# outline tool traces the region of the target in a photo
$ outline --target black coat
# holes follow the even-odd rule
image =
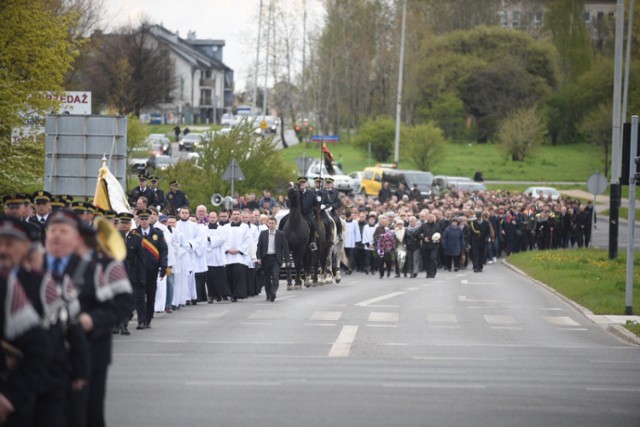
[[[165,269],[167,268],[168,247],[162,231],[150,225],[149,230],[149,235],[145,238],[141,227],[136,228],[136,232],[143,240],[143,259],[146,270]]]
[[[281,265],[285,262],[289,263],[290,259],[288,243],[284,232],[277,230],[275,232],[275,254],[278,264]],[[268,248],[269,230],[264,230],[260,233],[257,245],[256,257],[264,262],[264,258],[267,254]]]
[[[130,194],[129,201],[130,205],[135,206],[136,202],[139,197],[143,197],[147,198],[149,207],[154,206],[154,207],[158,205],[155,193],[150,187],[146,187],[142,189],[138,186],[132,190]]]
[[[490,226],[488,221],[484,220],[480,222],[476,220],[470,223],[471,235],[471,244],[473,245],[484,246],[489,239],[490,235]]]
[[[177,192],[170,191],[166,194],[167,206],[167,212],[171,214],[177,214],[177,209],[178,209],[184,206],[189,206],[189,201],[185,193],[180,190],[175,191]]]
[[[145,259],[143,254],[144,250],[142,243],[142,238],[138,233],[136,229],[130,231],[128,235],[123,232],[122,234],[127,251],[124,263],[127,273],[132,284],[146,282],[146,268]]]
[[[21,358],[15,369],[9,371],[5,365],[5,355],[12,352],[5,349],[0,349],[0,373],[4,377],[0,384],[0,391],[13,405],[16,411],[23,411],[33,397],[33,392],[39,389],[41,381],[45,377],[51,358],[50,346],[46,334],[40,324],[40,318],[29,301],[22,286],[13,274],[3,271],[0,275],[0,338],[21,353]]]
[[[423,247],[427,248],[431,248],[438,247],[439,243],[432,240],[435,233],[442,233],[441,229],[437,222],[432,223],[426,222],[421,225],[419,235],[420,240]],[[424,238],[428,238],[427,242]]]
[[[315,191],[310,189],[305,189],[305,191],[301,192],[300,200],[301,206],[301,210],[303,217],[307,217],[313,214],[313,209],[314,205],[317,201],[316,196],[317,198]]]

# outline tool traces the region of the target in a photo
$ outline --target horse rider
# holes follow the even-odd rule
[[[320,219],[324,222],[327,233],[327,240],[332,241],[332,221],[327,213],[326,208],[330,205],[327,205],[327,198],[325,189],[323,187],[324,180],[319,176],[317,176],[314,179],[315,188],[314,186],[314,192],[316,199],[320,204]]]
[[[336,230],[339,242],[342,240],[342,222],[338,214],[338,209],[342,207],[342,203],[339,196],[339,192],[333,188],[334,182],[334,178],[328,176],[325,180],[324,198],[322,202],[326,207],[331,207],[329,214],[332,218],[336,226]]]
[[[307,188],[307,178],[303,176],[299,176],[298,181],[300,188],[300,204],[302,216],[306,219],[310,230],[310,239],[309,248],[313,251],[317,251],[316,238],[316,229],[313,206],[319,201],[317,198],[322,196],[317,196],[315,191]]]

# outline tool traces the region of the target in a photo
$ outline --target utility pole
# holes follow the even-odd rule
[[[269,5],[269,11],[267,25],[267,48],[265,62],[264,87],[263,106],[262,111],[262,115],[266,117],[267,111],[267,105],[268,89],[267,85],[269,64],[270,45],[270,41],[272,20],[273,4],[273,0],[270,0]]]
[[[261,34],[262,18],[263,0],[260,0],[259,13],[259,25],[257,41],[256,53],[255,74],[254,80],[253,101],[253,113],[257,112],[257,98],[258,80],[259,60],[260,44]]]
[[[404,54],[405,38],[406,18],[407,0],[403,0],[403,7],[402,18],[401,37],[400,56],[399,65],[398,88],[397,98],[396,113],[395,145],[394,152],[394,160],[397,166],[399,163],[399,156],[400,136],[401,114],[402,95],[403,75]]]
[[[612,117],[612,155],[611,178],[610,205],[609,242],[609,258],[613,259],[617,258],[618,249],[619,211],[621,195],[621,187],[620,182],[622,161],[621,132],[621,107],[622,77],[623,38],[624,30],[624,0],[617,0],[615,44],[614,75],[613,110]]]

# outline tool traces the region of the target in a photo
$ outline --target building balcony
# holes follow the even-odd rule
[[[200,107],[213,107],[213,98],[211,97],[202,97],[198,100],[200,101],[199,104]]]
[[[200,79],[199,82],[200,87],[209,87],[213,88],[215,84],[215,80],[213,79]]]

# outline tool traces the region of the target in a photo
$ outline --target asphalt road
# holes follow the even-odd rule
[[[341,284],[288,292],[282,288],[275,303],[265,303],[263,295],[236,303],[201,304],[156,318],[152,329],[114,337],[114,362],[110,370],[106,405],[108,425],[116,426],[366,426],[635,426],[640,425],[640,349],[614,337],[553,294],[501,264],[487,266],[484,273],[475,274],[467,270],[456,273],[438,272],[436,279],[386,279],[358,274],[346,277]]]

